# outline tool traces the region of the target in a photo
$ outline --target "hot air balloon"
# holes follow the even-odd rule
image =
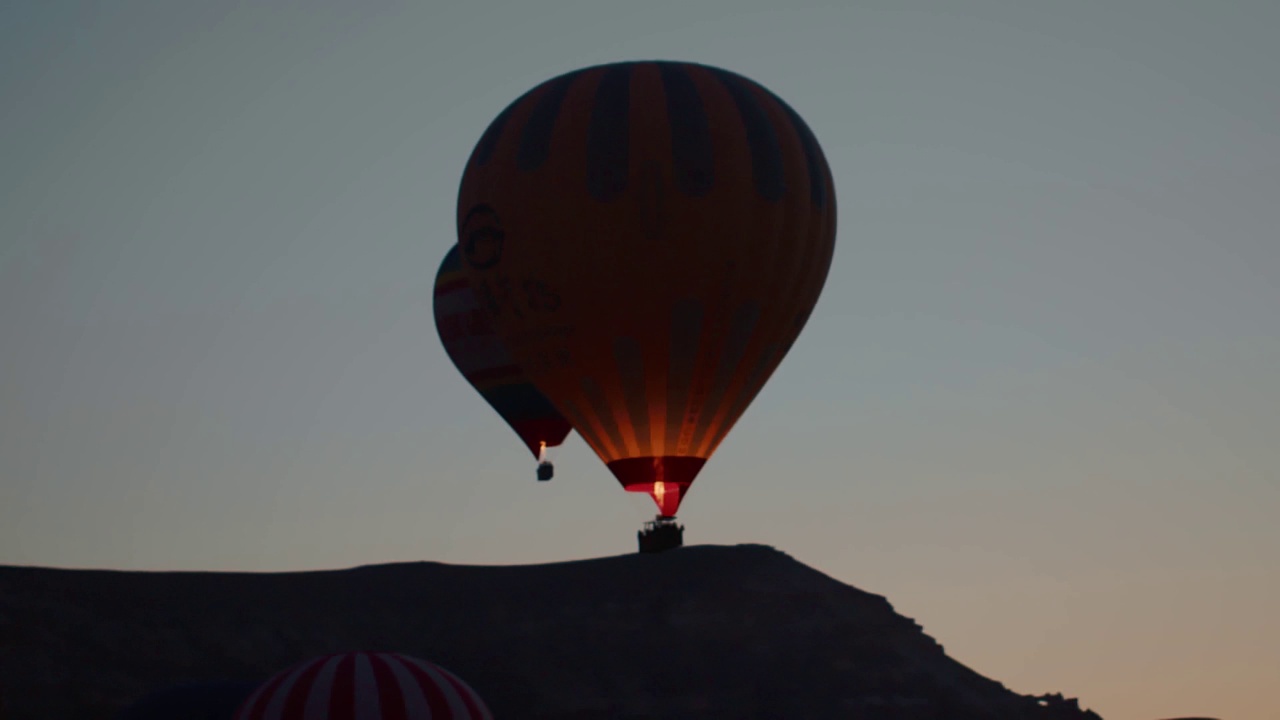
[[[163,688],[147,695],[130,706],[117,716],[116,720],[171,720],[176,717],[188,720],[231,720],[238,707],[259,686],[257,682],[234,680],[217,680],[213,681],[191,681]]]
[[[519,366],[514,363],[499,337],[493,332],[487,309],[476,301],[462,267],[456,244],[446,254],[436,275],[433,304],[436,329],[447,354],[463,376],[514,430],[538,460],[537,477],[539,481],[551,480],[554,468],[546,454],[547,448],[560,445],[572,429],[570,423],[561,416],[554,407],[527,379]]]
[[[820,145],[802,118],[773,92],[735,73],[699,64],[655,61],[613,63],[573,71],[538,85],[503,110],[481,136],[464,169],[457,208],[458,242],[473,289],[491,311],[495,330],[532,382],[569,420],[627,491],[650,493],[664,520],[673,518],[698,473],[775,370],[803,328],[823,288],[834,252],[836,199],[831,173]]]
[[[447,670],[427,661],[396,653],[372,652],[349,652],[316,657],[283,670],[266,681],[248,698],[236,713],[235,720],[335,720],[351,718],[375,720],[492,720],[492,716],[483,700],[462,680]]]

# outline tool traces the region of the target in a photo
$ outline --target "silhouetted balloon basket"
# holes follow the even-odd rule
[[[554,475],[554,467],[552,463],[547,461],[543,461],[538,464],[537,469],[537,480],[543,482],[551,480]]]
[[[640,553],[658,553],[683,546],[683,526],[676,524],[676,517],[658,515],[654,520],[646,522],[643,528],[637,534]]]

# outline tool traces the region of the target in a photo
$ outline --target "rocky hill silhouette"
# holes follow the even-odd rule
[[[897,614],[885,598],[845,585],[767,546],[690,546],[658,555],[630,555],[530,566],[459,566],[428,562],[366,566],[345,570],[281,573],[140,572],[0,566],[0,680],[5,720],[106,720],[135,699],[164,684],[203,679],[260,679],[309,656],[344,650],[393,650],[429,659],[455,671],[485,697],[499,720],[779,719],[922,718],[954,720],[1101,719],[1063,695],[1021,696],[955,661],[912,620]]]

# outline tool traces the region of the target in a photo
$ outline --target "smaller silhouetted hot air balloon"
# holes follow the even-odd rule
[[[117,716],[116,720],[172,720],[178,718],[186,720],[231,720],[237,709],[260,684],[256,682],[236,680],[186,682],[161,689],[144,696]]]
[[[538,481],[551,480],[554,468],[546,455],[546,448],[560,445],[572,428],[546,397],[531,384],[492,329],[488,310],[477,302],[463,269],[456,244],[446,254],[436,276],[433,305],[436,329],[447,354],[464,377],[515,431],[538,460]]]
[[[235,720],[335,720],[353,718],[370,720],[493,720],[486,705],[470,686],[449,671],[430,662],[397,653],[371,652],[349,652],[316,657],[283,670],[266,681],[245,701],[235,716]]]

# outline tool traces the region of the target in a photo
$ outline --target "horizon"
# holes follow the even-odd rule
[[[39,565],[19,565],[0,563],[0,567],[66,571],[97,571],[151,573],[215,573],[238,574],[292,574],[314,572],[333,572],[375,567],[422,564],[430,564],[454,567],[532,567],[596,561],[637,556],[641,554],[633,550],[606,555],[521,563],[500,563],[496,564],[448,562],[426,559],[378,562],[327,568],[276,570],[214,570],[175,568],[163,569],[127,569],[107,567],[78,567]],[[768,550],[783,555],[823,574],[827,573],[806,564],[780,548],[761,543],[701,543],[697,544],[685,544],[676,549],[687,550],[702,548],[755,548]],[[845,584],[850,583],[832,577]]]

